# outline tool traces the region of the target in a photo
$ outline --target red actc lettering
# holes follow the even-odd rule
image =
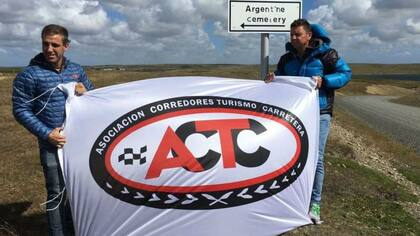
[[[164,169],[177,168],[184,168],[190,171],[197,172],[204,171],[203,167],[197,160],[183,142],[170,127],[168,127],[156,152],[151,163],[148,171],[145,177],[147,179],[155,178],[159,177],[161,173]],[[236,168],[236,163],[234,147],[234,141],[232,135],[232,130],[241,130],[250,128],[249,119],[226,119],[224,120],[211,120],[195,121],[195,127],[197,132],[213,131],[217,131],[219,134],[223,163],[223,168]],[[168,158],[168,154],[172,151],[177,154],[174,157]]]
[[[162,170],[166,169],[184,167],[189,170],[198,172],[204,170],[200,163],[199,163],[185,145],[170,127],[168,127],[156,152],[154,156],[148,171],[145,177],[147,179],[156,178],[160,176]],[[168,153],[172,150],[178,155],[168,159]]]
[[[218,131],[220,139],[221,148],[224,168],[235,168],[236,164],[232,134],[232,130],[238,129],[239,130],[251,128],[248,119],[226,119],[224,120],[218,120],[196,121],[195,123],[197,132],[210,131]]]

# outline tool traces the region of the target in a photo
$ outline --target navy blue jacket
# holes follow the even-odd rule
[[[13,112],[15,119],[33,134],[38,137],[40,147],[52,148],[52,145],[48,143],[48,135],[54,128],[61,127],[65,119],[65,106],[66,96],[61,90],[57,89],[53,90],[58,84],[73,82],[82,82],[88,91],[93,89],[93,85],[87,77],[83,68],[79,65],[64,58],[64,64],[60,73],[49,63],[45,59],[41,52],[31,60],[29,65],[21,72],[17,75],[13,83],[13,93],[12,97],[13,107]],[[30,101],[45,92],[47,93],[32,101]],[[52,91],[46,92],[48,90]]]
[[[290,42],[286,43],[286,49],[287,53],[282,56],[279,61],[275,73],[276,75],[299,76],[305,76],[309,77],[314,76],[320,76],[324,79],[322,85],[319,91],[319,102],[321,114],[332,114],[332,111],[334,99],[334,90],[344,86],[351,80],[351,70],[344,60],[338,56],[337,52],[329,46],[331,41],[326,31],[318,24],[311,25],[312,31],[312,37],[309,49],[308,47],[303,58],[299,58],[295,49]]]

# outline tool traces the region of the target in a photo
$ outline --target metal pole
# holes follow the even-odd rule
[[[269,34],[267,33],[261,33],[261,55],[260,72],[260,76],[261,80],[265,80],[267,73],[268,75],[269,69]]]

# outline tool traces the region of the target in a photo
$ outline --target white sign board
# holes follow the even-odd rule
[[[229,0],[229,33],[242,32],[267,33],[284,32],[290,32],[290,25],[294,20],[302,18],[302,1],[255,1],[233,0]]]

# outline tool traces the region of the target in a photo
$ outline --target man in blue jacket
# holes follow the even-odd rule
[[[87,77],[82,67],[68,60],[64,55],[69,46],[68,31],[64,27],[57,25],[48,25],[43,28],[41,35],[42,43],[42,52],[37,55],[31,60],[29,65],[21,72],[16,77],[13,84],[13,113],[16,120],[38,138],[40,157],[46,182],[47,196],[47,215],[49,235],[70,235],[74,233],[69,203],[65,201],[65,197],[63,192],[64,187],[64,183],[60,166],[58,161],[57,148],[61,148],[65,144],[66,140],[64,135],[60,133],[65,117],[65,108],[66,94],[56,87],[60,84],[72,82],[77,82],[76,89],[76,94],[80,95],[86,91],[93,89],[92,83]]]
[[[318,159],[312,193],[309,214],[312,220],[316,225],[322,222],[320,218],[320,207],[322,188],[324,176],[324,151],[329,131],[333,108],[334,96],[334,90],[345,86],[351,78],[351,69],[342,58],[339,57],[337,52],[329,46],[331,41],[328,36],[328,33],[319,25],[310,23],[304,19],[298,19],[291,24],[290,41],[286,45],[286,49],[287,53],[282,56],[279,61],[275,72],[268,75],[266,82],[273,80],[274,75],[301,76],[311,77],[316,80],[319,91],[320,121],[319,146],[318,151]]]

